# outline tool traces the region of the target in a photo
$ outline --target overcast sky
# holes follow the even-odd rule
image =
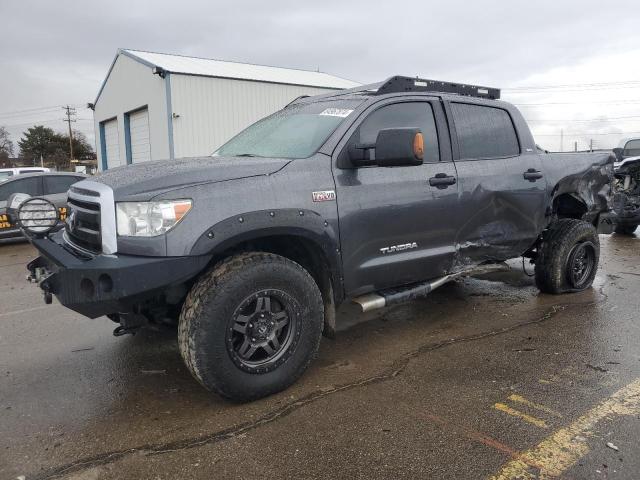
[[[371,1],[326,0],[309,2],[282,0],[254,1],[134,1],[4,0],[0,1],[0,124],[7,127],[16,143],[25,128],[38,123],[63,131],[61,105],[70,104],[78,107],[77,129],[87,134],[93,143],[92,113],[84,105],[93,100],[119,47],[323,71],[364,83],[378,81],[394,74],[417,75],[427,78],[482,84],[503,88],[503,98],[521,106],[539,144],[553,150],[560,150],[560,130],[564,130],[564,150],[573,149],[574,140],[584,149],[592,137],[597,147],[613,147],[623,136],[640,135],[640,4],[636,1],[483,1],[479,2],[414,0],[377,2]]]

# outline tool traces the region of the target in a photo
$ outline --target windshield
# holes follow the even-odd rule
[[[284,109],[251,125],[216,151],[213,156],[241,156],[264,157],[293,158],[305,158],[315,153],[333,132],[353,111],[362,102],[355,100],[333,100],[307,104],[295,105]]]

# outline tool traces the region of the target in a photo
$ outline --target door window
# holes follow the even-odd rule
[[[398,128],[419,128],[423,134],[424,142],[424,162],[438,162],[440,157],[436,125],[432,106],[426,102],[405,102],[383,106],[369,114],[355,133],[356,139],[354,143],[365,144],[375,144],[379,131],[383,129]]]
[[[72,184],[73,184],[83,179],[81,177],[69,176],[48,176],[44,178],[44,194],[47,195],[63,193],[67,192]]]
[[[640,156],[640,139],[635,139],[627,142],[624,149],[623,153],[623,157],[625,157]]]
[[[498,158],[520,155],[519,143],[513,123],[507,111],[497,108],[481,105],[457,103],[452,103],[451,107],[458,140],[461,159]]]
[[[6,201],[11,194],[16,193],[25,193],[35,197],[41,193],[40,182],[40,177],[35,177],[25,178],[5,183],[0,185],[0,201]]]

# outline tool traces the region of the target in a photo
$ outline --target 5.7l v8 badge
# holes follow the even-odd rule
[[[327,190],[323,191],[316,191],[312,192],[313,203],[314,202],[336,201],[336,195],[334,190]]]

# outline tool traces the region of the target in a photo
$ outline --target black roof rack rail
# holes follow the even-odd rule
[[[416,77],[394,76],[381,83],[374,95],[379,95],[391,93],[410,92],[429,92],[450,93],[465,96],[494,99],[500,99],[500,89],[496,88],[487,87],[424,79]]]

